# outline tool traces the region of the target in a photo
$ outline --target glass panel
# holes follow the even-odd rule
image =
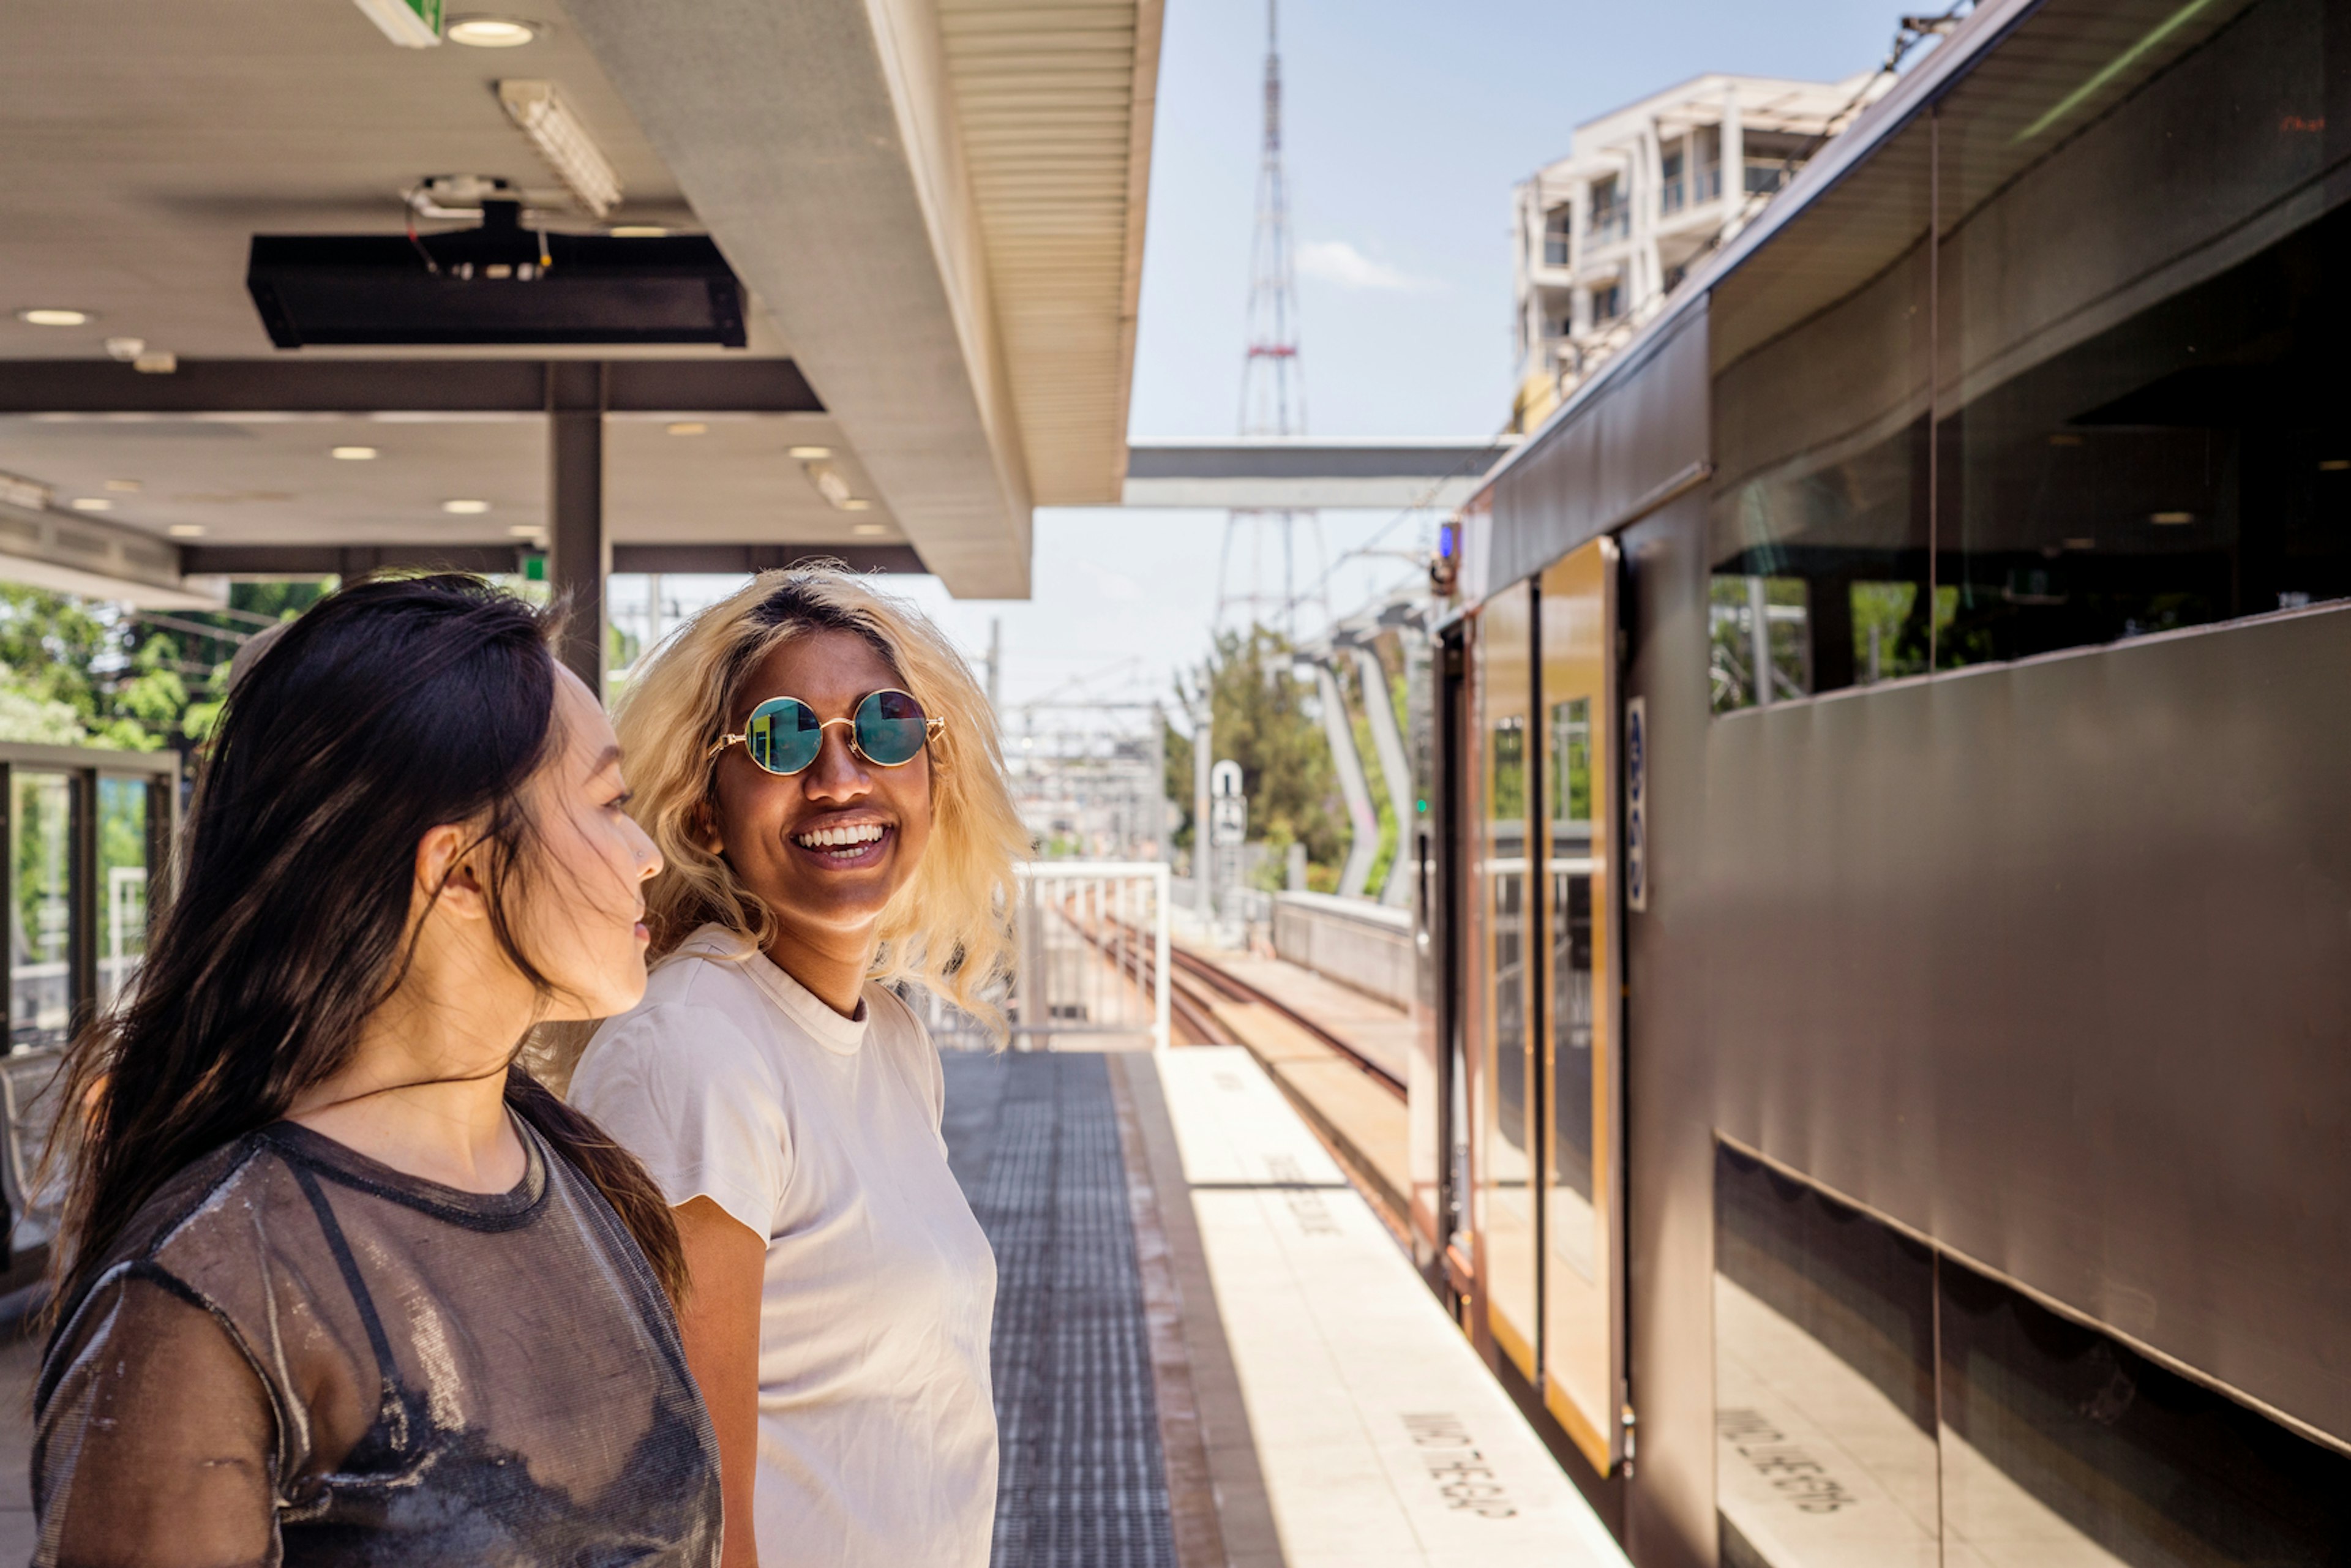
[[[14,883],[12,901],[10,1034],[12,1051],[63,1042],[71,1020],[71,900],[70,894],[72,783],[69,775],[17,769],[13,772]]]
[[[112,1007],[121,998],[143,959],[147,935],[147,894],[150,877],[148,810],[150,786],[144,779],[100,777],[98,786],[99,815],[99,889],[98,1005],[102,1010]]]
[[[1945,104],[1940,120],[1938,574],[1954,591],[1953,617],[1936,644],[1938,668],[2002,660],[2351,596],[2351,407],[2339,371],[2351,339],[2342,285],[2351,256],[2351,215],[2327,181],[2351,149],[2351,128],[2328,109],[2328,64],[2342,55],[2320,0],[2054,0],[2030,23],[2031,45],[1995,53]]]
[[[1940,1563],[1934,1390],[1934,1260],[1927,1248],[1751,1158],[1718,1147],[1715,1301],[1719,1521],[1725,1568],[1934,1568]]]
[[[1928,130],[1916,124],[1889,141],[1715,289],[1709,312],[1719,475],[1712,502],[1711,686],[1715,712],[1926,671],[1928,659],[1927,423],[1928,371]]]
[[[1597,1469],[1609,1470],[1621,1445],[1621,1389],[1614,1234],[1616,1202],[1613,1125],[1616,967],[1611,949],[1612,698],[1614,543],[1604,539],[1586,544],[1542,574],[1540,599],[1544,854],[1544,1081],[1548,1086],[1544,1133],[1542,1350],[1545,1404]]]
[[[2351,1462],[2222,1396],[2173,1374],[2103,1334],[2057,1316],[2002,1285],[1946,1261],[1941,1267],[1942,1484],[1949,1562],[1984,1568],[2217,1568],[2225,1565],[2339,1563],[2351,1534]]]
[[[1535,1376],[1537,1261],[1534,1176],[1534,1064],[1529,1024],[1529,710],[1532,686],[1530,588],[1522,583],[1493,598],[1479,613],[1479,704],[1485,778],[1476,882],[1487,947],[1485,1085],[1478,1176],[1489,1325],[1498,1343],[1529,1378]]]

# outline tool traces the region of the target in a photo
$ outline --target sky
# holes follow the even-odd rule
[[[1574,124],[1709,70],[1836,80],[1876,68],[1892,38],[1903,0],[1804,0],[1797,6],[1761,6],[1750,0],[1284,0],[1280,14],[1286,148],[1309,432],[1332,437],[1480,437],[1501,428],[1512,393],[1510,220],[1512,185],[1566,152]],[[1130,431],[1131,439],[1228,436],[1237,426],[1259,138],[1267,0],[1166,0]],[[1031,600],[956,601],[932,578],[893,579],[891,585],[932,613],[977,660],[1000,622],[1002,703],[1008,711],[1040,700],[1133,701],[1167,696],[1175,671],[1197,665],[1208,647],[1227,523],[1223,512],[1045,508],[1037,511]],[[1347,557],[1353,549],[1426,548],[1435,518],[1329,512],[1295,543],[1298,585],[1324,580],[1332,612],[1347,614],[1414,570],[1394,556]],[[1236,587],[1246,591],[1248,549],[1237,544]],[[643,591],[619,581],[615,601]]]

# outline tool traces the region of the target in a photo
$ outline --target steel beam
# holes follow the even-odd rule
[[[604,586],[611,566],[603,517],[604,466],[603,426],[607,403],[606,366],[596,361],[557,361],[547,366],[548,447],[549,465],[547,581],[558,602],[568,602],[569,613],[558,654],[601,700],[605,654]]]
[[[490,575],[516,574],[521,568],[520,548],[510,542],[476,544],[309,545],[301,543],[184,546],[181,549],[182,570],[190,577],[300,578],[334,576],[348,580],[381,570],[439,570]]]
[[[549,412],[550,379],[601,361],[468,359],[300,359],[181,361],[172,374],[144,374],[125,364],[98,360],[0,360],[0,415],[52,415],[128,418],[189,418],[263,415],[363,416],[379,413],[532,416]],[[618,360],[606,362],[608,410],[626,413],[817,413],[825,409],[792,360],[709,359]]]
[[[852,572],[926,573],[928,570],[913,546],[904,544],[844,544],[820,543],[736,544],[647,542],[611,545],[612,570],[632,572],[728,574],[749,573],[816,562],[837,562]]]

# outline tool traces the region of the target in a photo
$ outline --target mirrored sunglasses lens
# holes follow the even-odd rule
[[[747,727],[747,744],[753,760],[765,770],[780,775],[794,774],[806,768],[815,758],[821,745],[822,732],[814,711],[798,699],[780,698],[765,701],[755,709]]]
[[[926,717],[918,703],[904,693],[884,691],[870,694],[860,704],[855,716],[855,731],[860,747],[872,761],[883,766],[898,766],[912,760],[923,749],[926,737]]]

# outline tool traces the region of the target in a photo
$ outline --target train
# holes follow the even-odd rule
[[[1410,1242],[1420,1270],[1643,1568],[2338,1562],[2351,1535],[2351,6],[2335,0],[1984,0],[1685,281],[1500,466],[1443,533],[1437,609],[1409,663],[1416,1041],[1407,1067]]]

